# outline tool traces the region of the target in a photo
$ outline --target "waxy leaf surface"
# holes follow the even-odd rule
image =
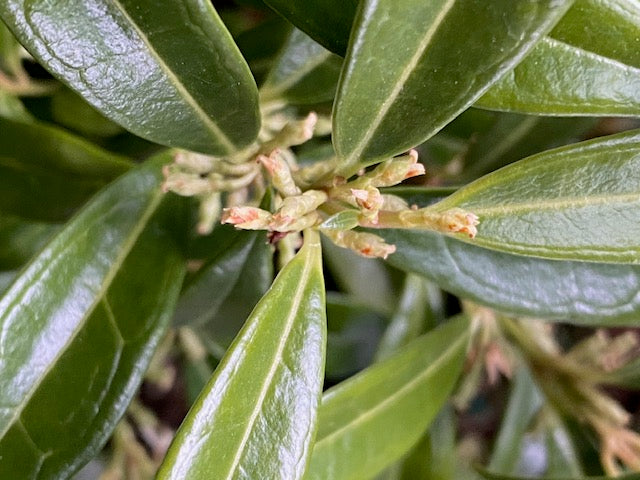
[[[306,232],[304,246],[292,261],[285,266],[270,289],[256,307],[181,426],[158,474],[158,480],[287,478],[293,480],[301,477],[305,469],[316,427],[316,415],[322,389],[326,329],[325,298],[319,238],[312,232]]]
[[[332,100],[335,95],[339,76],[342,65],[342,59],[324,48],[300,30],[294,29],[290,35],[273,67],[260,90],[260,96],[263,101],[284,100],[294,104],[305,104],[320,103]]]
[[[329,50],[343,57],[347,49],[347,44],[353,20],[358,4],[358,0],[266,0],[264,2],[287,19],[294,25]]]
[[[375,230],[398,250],[387,259],[390,264],[403,270],[418,273],[432,280],[446,290],[460,296],[511,314],[566,321],[576,324],[597,326],[636,325],[640,306],[640,266],[552,260],[509,254],[488,249],[432,232],[411,230]]]
[[[267,290],[273,281],[273,257],[264,232],[252,232],[235,229],[229,226],[220,225],[206,242],[216,246],[210,250],[211,258],[192,276],[186,279],[175,313],[175,322],[180,325],[189,325],[198,331],[201,339],[210,352],[217,358],[221,358],[224,352],[238,332],[256,304]]]
[[[98,190],[119,175],[127,171],[132,164],[126,159],[105,151],[59,128],[42,124],[9,119],[0,117],[0,211],[32,219],[56,221],[66,219]]]
[[[406,453],[421,436],[447,399],[457,380],[466,352],[469,335],[467,318],[461,317],[452,320],[411,343],[394,355],[330,389],[324,395],[319,414],[319,428],[309,468],[304,480],[371,478]]]
[[[525,60],[505,76],[480,99],[477,105],[488,108],[546,115],[640,115],[640,3],[636,0],[576,0],[573,6],[553,30],[549,36],[539,43]]]
[[[439,0],[426,2],[419,0],[386,1],[382,0],[363,0],[357,15],[334,110],[334,143],[342,164],[342,173],[352,174],[364,164],[400,153],[424,141],[437,132],[471,104],[506,72],[515,66],[555,23],[570,5],[570,1],[546,0],[500,0],[488,2],[483,0]]]
[[[249,70],[233,41],[208,0],[165,0],[161,6],[151,0],[71,0],[63,2],[52,2],[44,0],[7,0],[0,5],[0,16],[35,58],[106,116],[135,134],[158,143],[214,154],[227,154],[247,145],[256,138],[259,127],[256,86]]]
[[[558,259],[639,264],[640,257],[640,132],[632,131],[560,148],[538,154],[494,172],[464,187],[434,207],[437,211],[457,207],[471,212],[479,217],[478,234],[471,242],[476,245],[512,253]]]
[[[172,241],[158,223],[162,196],[160,165],[171,160],[163,156],[130,173],[102,192],[52,240],[16,279],[0,300],[0,474],[0,478],[54,480],[69,477],[100,450],[109,437],[137,389],[154,349],[164,332],[178,294],[184,271],[184,263]]]

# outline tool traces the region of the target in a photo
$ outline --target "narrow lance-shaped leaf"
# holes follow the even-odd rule
[[[60,227],[59,225],[39,222],[28,222],[22,219],[15,217],[8,217],[0,216],[0,270],[7,270],[20,267],[25,263],[39,250],[43,247],[45,243]]]
[[[55,221],[66,219],[93,194],[111,180],[128,170],[132,165],[127,159],[105,151],[59,128],[38,123],[15,120],[0,117],[0,199],[0,211],[33,219]]]
[[[334,144],[342,162],[341,173],[352,174],[362,166],[401,152],[422,142],[437,132],[472,103],[505,73],[516,65],[544,34],[548,32],[571,4],[571,0],[498,0],[489,2],[482,0],[441,0],[426,2],[419,0],[363,0],[354,24],[355,31],[351,40],[334,112]]]
[[[375,230],[389,242],[397,246],[397,251],[386,260],[392,265],[403,270],[418,273],[432,280],[446,290],[460,296],[511,314],[565,321],[576,324],[596,326],[607,326],[636,325],[640,308],[640,266],[552,260],[509,254],[487,249],[432,232],[411,230]]]
[[[45,0],[7,0],[0,5],[0,15],[31,54],[56,76],[66,83],[106,116],[138,135],[158,143],[214,154],[227,154],[249,144],[256,138],[259,127],[257,90],[250,72],[229,34],[208,0],[164,0],[160,9],[157,2],[146,0],[71,0],[56,4]]]
[[[319,103],[332,100],[335,95],[339,76],[342,65],[342,59],[324,48],[300,30],[294,29],[290,35],[273,67],[260,90],[260,96],[263,101],[283,100],[296,104],[306,104]]]
[[[460,317],[450,321],[411,343],[396,354],[327,391],[323,399],[319,414],[319,428],[306,480],[370,478],[405,454],[420,437],[448,398],[459,375],[466,352],[469,335],[469,324],[466,318]]]
[[[273,282],[273,259],[271,247],[267,242],[265,232],[252,232],[236,230],[229,226],[221,226],[215,229],[210,241],[218,244],[212,252],[214,256],[194,275],[187,279],[176,309],[175,322],[180,325],[189,325],[198,331],[200,337],[212,355],[220,359],[257,303]]]
[[[171,238],[159,225],[162,201],[160,164],[170,161],[169,156],[162,156],[128,174],[100,194],[54,238],[19,276],[0,300],[0,466],[0,478],[54,480],[69,477],[101,449],[135,393],[155,347],[163,334],[178,294],[184,271],[184,264]]]
[[[264,0],[267,4],[297,27],[326,48],[343,57],[347,49],[347,43],[359,0]]]
[[[477,105],[486,108],[547,115],[614,115],[619,116],[640,114],[640,57],[638,43],[640,36],[640,4],[635,0],[578,0],[547,38],[540,42],[523,62],[505,76],[480,99]]]
[[[314,231],[306,231],[304,247],[281,272],[268,292],[258,304],[180,428],[158,474],[158,480],[265,478],[284,478],[293,480],[301,477],[305,469],[316,427],[316,414],[322,389],[326,328],[324,288],[319,238]]]
[[[479,216],[478,234],[471,242],[477,245],[512,253],[559,259],[640,264],[640,151],[640,132],[631,131],[541,153],[494,172],[463,188],[432,208],[442,211],[458,207]]]

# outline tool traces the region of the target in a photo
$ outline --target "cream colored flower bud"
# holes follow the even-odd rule
[[[220,217],[221,211],[221,194],[218,192],[213,192],[201,199],[201,202],[199,208],[199,221],[197,227],[198,234],[205,235],[211,233],[215,224]]]
[[[317,212],[314,211],[303,216],[290,218],[292,217],[273,216],[271,221],[268,226],[269,230],[277,232],[298,232],[314,226],[319,222],[320,218]]]
[[[201,174],[205,174],[211,171],[214,167],[214,159],[211,157],[206,155],[193,152],[184,151],[180,151],[175,154],[174,159],[175,164],[191,172]]]
[[[364,217],[376,223],[376,219],[379,211],[383,206],[384,200],[379,190],[374,187],[369,186],[364,189],[351,189],[352,194],[358,207],[360,207]]]
[[[223,209],[221,223],[234,225],[237,229],[256,230],[267,230],[272,217],[271,213],[256,207],[241,206]]]
[[[172,165],[168,165],[163,168],[165,179],[162,185],[162,189],[165,193],[171,191],[182,196],[193,196],[205,194],[211,192],[211,187],[209,181],[205,178],[201,178],[200,175],[192,173],[187,173],[177,170]]]
[[[446,233],[463,233],[469,235],[470,238],[474,238],[478,232],[476,227],[479,223],[478,217],[474,214],[459,208],[455,208],[441,212],[435,211],[430,208],[425,208],[417,210],[408,210],[399,212],[398,216],[404,227],[413,228],[427,228]]]
[[[351,230],[323,230],[322,232],[337,245],[344,248],[348,248],[362,256],[369,258],[381,258],[386,259],[388,256],[396,251],[395,245],[391,245],[386,243],[383,238],[370,233]]]
[[[300,195],[301,191],[295,183],[289,166],[285,160],[281,157],[279,149],[274,149],[268,156],[264,155],[258,155],[257,159],[264,167],[272,178],[273,185],[284,197],[291,196]]]

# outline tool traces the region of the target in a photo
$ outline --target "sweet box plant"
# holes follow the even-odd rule
[[[640,320],[640,132],[635,117],[640,116],[640,0],[261,0],[211,3],[207,0],[3,0],[0,4],[0,216],[0,479],[82,478],[121,479],[415,479],[640,477],[640,435],[634,431],[640,380],[636,326]]]

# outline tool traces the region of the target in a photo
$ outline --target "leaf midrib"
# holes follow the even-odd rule
[[[376,115],[373,119],[361,140],[347,157],[344,162],[344,166],[353,165],[362,153],[392,107],[408,79],[415,69],[447,15],[451,10],[456,2],[456,0],[447,0],[447,2],[438,13],[434,20],[425,33],[423,38],[418,45],[416,51],[398,77],[392,90],[389,95],[382,104]]]
[[[86,320],[91,317],[95,309],[102,299],[110,287],[118,272],[131,251],[137,240],[146,226],[148,221],[155,211],[163,197],[163,192],[158,189],[151,199],[139,220],[131,231],[130,235],[126,239],[122,244],[123,246],[112,265],[105,276],[101,285],[96,294],[94,302],[90,305],[81,322],[78,323],[63,348],[61,348],[40,376],[40,380],[34,383],[24,396],[22,401],[15,406],[15,411],[10,420],[6,424],[5,428],[0,429],[0,438],[3,438],[9,429],[15,424],[42,382],[55,367],[56,363],[66,351],[66,347],[72,343],[86,324]],[[40,270],[40,277],[44,271]]]
[[[473,213],[481,217],[499,217],[512,214],[540,211],[556,210],[559,212],[573,208],[577,208],[600,205],[614,204],[631,204],[640,202],[640,190],[638,193],[622,194],[600,195],[580,197],[567,197],[550,200],[542,200],[535,203],[515,203],[511,204],[482,207],[475,207],[472,202],[468,203],[464,201],[461,205],[469,209]]]
[[[220,143],[226,149],[226,153],[230,153],[235,152],[236,148],[223,131],[217,124],[204,110],[182,83],[172,70],[166,65],[162,58],[153,46],[146,35],[138,26],[128,13],[125,8],[119,0],[113,0],[112,3],[130,24],[136,32],[139,37],[148,49],[150,54],[156,59],[158,64],[174,87],[192,109],[196,115],[212,133],[214,140]]]
[[[438,359],[412,380],[390,395],[370,409],[365,411],[346,424],[322,438],[317,440],[313,449],[320,449],[324,444],[328,443],[337,436],[348,430],[352,430],[359,425],[365,422],[373,416],[379,411],[384,409],[388,405],[409,393],[416,388],[429,376],[458,351],[459,347],[467,341],[467,333],[465,332],[455,341],[450,346]]]
[[[318,248],[314,245],[309,245],[309,249],[305,254],[304,265],[285,323],[285,328],[281,336],[270,368],[260,389],[258,399],[254,409],[249,416],[246,425],[245,431],[236,450],[236,454],[229,468],[228,474],[225,477],[226,480],[232,479],[245,450],[246,445],[255,423],[261,411],[267,393],[272,384],[272,381],[280,365],[282,359],[282,355],[294,325],[298,310],[303,299],[307,284],[306,280],[312,267],[311,248]]]

